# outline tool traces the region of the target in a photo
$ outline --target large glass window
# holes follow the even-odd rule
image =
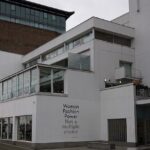
[[[40,92],[51,92],[51,69],[49,68],[40,68]]]
[[[0,119],[0,139],[10,139],[11,140],[12,139],[13,125],[13,118],[11,117],[9,118],[4,118]]]
[[[8,80],[8,99],[12,98],[12,80],[10,80],[12,79]]]
[[[38,73],[37,69],[32,69],[31,72],[31,90],[30,88],[31,93],[35,93],[38,89],[37,90],[38,84],[38,75],[37,77]]]
[[[57,93],[64,93],[64,70],[58,69],[42,68],[40,68],[40,92],[44,92]]]
[[[0,102],[2,99],[2,83],[0,83]]]
[[[24,73],[24,94],[29,94],[30,92],[30,71],[28,71]]]
[[[23,74],[20,74],[18,77],[18,94],[19,96],[23,95]]]
[[[38,28],[47,29],[51,30],[52,28],[56,31],[60,32],[64,32],[65,30],[65,17],[61,17],[61,21],[57,21],[60,20],[60,16],[50,14],[50,13],[42,11],[43,10],[36,10],[32,8],[28,8],[15,4],[14,5],[7,2],[1,2],[0,0],[0,11],[1,15],[0,17],[4,20],[8,20],[13,22],[27,25],[36,27]]]
[[[18,140],[20,140],[31,141],[32,139],[32,116],[20,116],[22,117],[18,117]]]
[[[59,69],[53,69],[53,93],[64,93],[64,71]]]
[[[84,70],[88,70],[86,71],[90,70],[90,56],[82,55],[84,54],[79,54],[69,53],[68,62],[68,67],[71,69]]]
[[[2,118],[2,139],[7,139],[8,137],[8,118],[4,118],[3,120]]]
[[[12,80],[12,97],[16,97],[18,92],[17,91],[17,77],[13,77]]]
[[[3,100],[6,100],[7,98],[7,92],[8,86],[7,81],[4,81],[3,84]]]
[[[13,118],[8,118],[8,138],[11,139],[12,139],[13,127]]]

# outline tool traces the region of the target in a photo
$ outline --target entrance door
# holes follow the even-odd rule
[[[150,144],[150,120],[138,120],[137,125],[137,132],[138,140],[138,144],[142,145],[146,144]]]

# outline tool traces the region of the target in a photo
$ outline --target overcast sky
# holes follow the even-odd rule
[[[67,30],[90,18],[90,17],[94,16],[108,20],[111,20],[127,12],[128,12],[128,0],[29,0],[31,1],[52,7],[69,11],[75,11],[75,14],[68,19],[67,24]]]

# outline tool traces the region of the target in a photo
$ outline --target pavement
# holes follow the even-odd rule
[[[32,149],[25,147],[17,146],[8,144],[0,143],[0,150],[32,150]],[[150,150],[150,147],[144,147],[134,148],[120,147],[116,147],[116,150]],[[75,148],[69,148],[55,149],[43,149],[46,150],[97,150],[95,149],[90,149],[86,147],[77,147]]]

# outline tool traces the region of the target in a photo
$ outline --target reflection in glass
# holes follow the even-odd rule
[[[26,139],[27,141],[31,141],[32,139],[32,117],[31,116],[27,116],[26,119]]]
[[[64,93],[64,71],[59,69],[53,69],[53,93]]]
[[[51,69],[49,68],[44,68],[40,69],[40,92],[51,92]]]
[[[2,139],[7,139],[8,135],[7,137],[8,133],[8,118],[4,118],[3,120],[2,118]]]
[[[24,73],[24,94],[29,94],[30,92],[30,71],[28,71]]]
[[[22,117],[18,117],[18,140],[20,140],[31,141],[32,139],[32,116],[20,116]]]
[[[16,97],[17,95],[17,77],[13,77],[15,78],[12,78],[12,97]]]
[[[9,122],[8,127],[9,130],[8,131],[8,138],[11,139],[12,139],[13,126],[13,118],[8,118],[8,124]]]
[[[3,99],[6,100],[7,98],[7,90],[8,86],[7,85],[7,81],[6,81],[4,82],[3,83]]]
[[[12,87],[12,81],[10,80],[12,79],[8,80],[8,99],[12,98],[12,90],[11,85]]]
[[[26,120],[25,116],[21,116],[23,117],[18,117],[18,140],[25,140],[25,130]]]
[[[23,95],[23,74],[20,74],[18,77],[18,94],[19,96]]]
[[[31,72],[31,90],[30,88],[31,93],[35,93],[37,90],[36,89],[38,82],[37,69],[32,69]]]

